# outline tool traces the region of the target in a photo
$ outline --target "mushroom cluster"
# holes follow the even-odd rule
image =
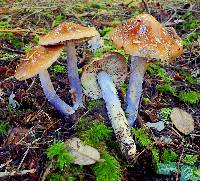
[[[73,114],[79,107],[83,107],[83,93],[92,99],[98,99],[103,98],[106,104],[107,112],[116,136],[121,148],[123,154],[128,160],[133,159],[136,153],[136,146],[131,134],[130,129],[135,123],[137,116],[140,98],[142,93],[142,85],[146,68],[153,59],[160,59],[164,62],[169,62],[181,55],[183,48],[180,38],[172,27],[164,28],[153,16],[146,14],[141,14],[132,19],[125,24],[119,26],[110,34],[110,38],[116,48],[124,49],[126,53],[130,55],[131,59],[130,76],[126,99],[127,106],[126,111],[128,118],[127,120],[125,113],[122,108],[118,95],[117,90],[129,75],[126,59],[121,54],[112,52],[107,52],[100,57],[95,59],[91,63],[84,65],[81,78],[80,80],[77,65],[76,46],[92,38],[100,36],[98,32],[95,28],[86,27],[73,23],[63,23],[47,34],[39,39],[39,46],[33,48],[28,52],[20,63],[16,70],[15,77],[19,80],[25,80],[39,74],[40,81],[44,92],[48,100],[58,111],[67,116]],[[57,60],[60,54],[65,49],[67,53],[67,69],[73,103],[72,107],[65,103],[56,93],[53,86],[47,69]],[[99,47],[95,45],[94,47]]]

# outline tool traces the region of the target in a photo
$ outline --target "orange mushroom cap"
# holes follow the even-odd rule
[[[152,16],[148,14],[141,14],[130,20],[127,24],[118,26],[110,35],[110,37],[115,47],[120,49],[124,49],[126,53],[134,56],[145,57],[150,59],[154,58],[163,60],[164,61],[170,61],[176,58],[182,54],[183,48],[182,42],[180,37],[176,33],[173,27],[165,28]]]
[[[16,70],[15,74],[15,78],[19,80],[24,80],[32,77],[38,74],[39,72],[48,68],[57,60],[60,55],[60,54],[64,48],[64,45],[54,45],[56,46],[49,47],[45,47],[41,46],[33,47],[25,56],[20,62],[20,63]]]
[[[39,43],[41,45],[52,45],[64,42],[64,41],[77,40],[91,37],[100,35],[99,34],[98,32],[95,28],[91,27],[85,27],[71,22],[67,23],[65,22],[63,23],[45,35],[40,38]]]

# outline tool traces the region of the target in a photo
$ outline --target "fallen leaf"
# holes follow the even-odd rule
[[[70,139],[65,142],[69,147],[72,155],[75,159],[74,158],[73,163],[80,165],[88,165],[93,164],[98,161],[100,161],[100,154],[97,149],[94,148],[90,146],[86,145],[84,145],[80,139],[75,137],[75,138]]]
[[[165,126],[163,121],[159,121],[155,123],[147,122],[146,125],[151,128],[155,128],[156,130],[161,131],[166,128],[165,127]]]
[[[172,121],[172,122],[179,131],[186,135],[190,133],[194,130],[194,121],[191,115],[183,110],[178,108],[173,108],[172,112],[170,116],[170,117]]]

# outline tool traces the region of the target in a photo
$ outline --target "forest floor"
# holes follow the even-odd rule
[[[29,180],[87,180],[110,181],[125,180],[129,181],[180,180],[200,180],[200,88],[200,4],[196,1],[161,1],[157,2],[149,1],[119,1],[115,0],[101,1],[68,1],[60,0],[54,1],[48,0],[44,1],[40,0],[5,1],[0,0],[0,180],[4,181]],[[163,65],[158,62],[153,63],[147,70],[143,86],[143,90],[136,128],[132,128],[133,137],[136,141],[137,151],[135,159],[129,163],[122,155],[107,115],[105,104],[103,100],[92,101],[88,97],[84,96],[85,107],[68,117],[61,116],[49,103],[43,93],[38,77],[31,78],[24,81],[18,81],[13,76],[20,59],[33,47],[37,45],[39,36],[43,35],[64,21],[78,23],[83,25],[94,26],[100,33],[105,42],[104,46],[93,55],[86,44],[77,47],[77,52],[80,69],[94,58],[99,56],[105,52],[112,51],[119,52],[127,57],[122,50],[118,50],[114,48],[108,38],[108,34],[114,27],[141,13],[149,13],[165,26],[171,26],[175,28],[178,35],[182,38],[184,46],[184,52],[177,60],[168,65]],[[73,137],[78,137],[87,144],[96,148],[104,161],[85,166],[80,166],[69,162],[63,150],[64,141]],[[53,84],[59,96],[72,106],[69,84],[67,76],[66,56],[63,52],[58,61],[51,66],[49,70]],[[184,134],[179,127],[173,124],[170,115],[174,108],[180,108],[192,116],[191,121],[195,128],[188,134]],[[124,99],[127,86],[127,81],[119,91],[120,99],[125,110],[126,104]]]

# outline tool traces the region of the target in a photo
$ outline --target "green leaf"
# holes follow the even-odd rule
[[[176,160],[178,157],[178,155],[174,152],[168,149],[164,149],[163,156],[162,158],[164,163],[169,163]]]
[[[8,124],[2,121],[0,121],[0,136],[4,136],[7,135],[8,129]]]
[[[158,163],[157,168],[157,173],[159,174],[166,175],[170,175],[176,172],[177,172],[177,163],[175,162],[171,162],[169,163]]]
[[[198,155],[187,155],[189,154],[185,155],[184,159],[184,163],[188,164],[193,165],[197,162],[198,158]]]

